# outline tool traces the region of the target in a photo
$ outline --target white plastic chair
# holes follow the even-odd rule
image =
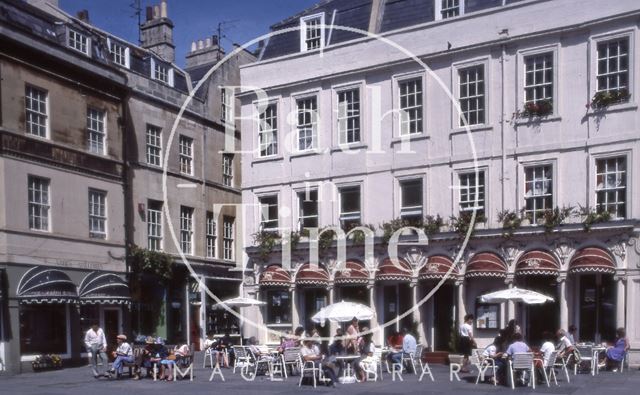
[[[542,359],[535,359],[541,361],[543,366],[542,370],[545,380],[547,387],[550,387],[550,380],[553,379],[555,385],[558,385],[557,378],[555,372],[555,368],[557,360],[557,350],[550,353],[548,358],[544,360]]]
[[[556,357],[556,361],[554,365],[554,367],[562,369],[564,371],[566,379],[567,379],[567,383],[570,383],[570,376],[568,368],[569,361],[573,358],[575,354],[571,353],[562,357],[558,356]]]
[[[323,375],[322,369],[319,363],[317,364],[312,361],[304,361],[303,357],[300,354],[299,359],[299,363],[301,367],[300,374],[299,387],[301,387],[303,379],[307,373],[311,373],[313,380],[313,385],[315,389],[317,385],[317,381],[325,382]]]
[[[509,361],[509,369],[511,384],[512,389],[515,389],[515,383],[514,372],[520,371],[523,372],[530,372],[531,376],[530,381],[533,389],[535,389],[535,380],[534,355],[530,352],[525,353],[515,353]]]
[[[207,358],[208,358],[210,362],[210,366],[213,368],[215,365],[214,366],[213,355],[213,351],[211,347],[209,347],[205,349],[203,363],[203,368],[207,367],[206,366]]]
[[[237,368],[244,369],[248,369],[250,363],[250,357],[247,352],[246,348],[242,346],[233,346],[234,353],[235,357],[234,361],[233,372],[235,374]]]
[[[578,356],[576,359],[576,363],[574,367],[574,375],[577,374],[578,370],[582,364],[588,364],[589,368],[593,375],[595,375],[594,365],[594,357],[593,350],[592,346],[588,345],[576,345],[575,350]],[[597,360],[596,362],[595,362],[597,367]]]
[[[478,373],[476,381],[476,386],[480,381],[480,380],[484,381],[485,377],[486,371],[491,368],[493,375],[492,377],[494,386],[497,385],[497,377],[496,373],[497,369],[494,358],[484,357],[482,354],[483,351],[479,349],[475,349],[475,353],[472,353],[469,359],[470,363],[476,366]]]

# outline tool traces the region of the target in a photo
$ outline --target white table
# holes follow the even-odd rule
[[[359,355],[347,355],[343,356],[337,356],[335,360],[340,361],[346,365],[343,370],[343,376],[338,379],[341,384],[347,384],[356,383],[357,379],[354,372],[351,367],[351,362],[359,358]]]

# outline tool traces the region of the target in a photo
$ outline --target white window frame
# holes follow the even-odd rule
[[[398,137],[408,137],[422,135],[425,131],[425,120],[426,122],[425,111],[426,106],[425,103],[426,94],[425,77],[422,75],[415,75],[411,76],[407,76],[396,80],[397,100],[398,128]],[[421,81],[417,86],[419,86],[421,90],[420,94],[414,93],[413,95],[421,98],[421,104],[419,105],[407,106],[407,109],[419,109],[416,114],[419,114],[420,118],[419,122],[420,130],[413,133],[409,131],[405,132],[405,128],[402,126],[405,124],[404,117],[405,110],[402,107],[402,90],[401,85],[413,82],[419,80]],[[407,124],[418,121],[409,119]]]
[[[420,176],[416,177],[408,176],[406,177],[402,177],[397,180],[398,188],[398,206],[399,218],[412,217],[418,216],[423,220],[425,216],[425,182],[424,177]],[[419,182],[421,187],[420,202],[420,206],[412,206],[404,207],[403,204],[404,191],[403,186],[407,183],[411,183],[413,182]]]
[[[482,186],[478,186],[478,189],[482,188],[483,200],[478,199],[478,205],[474,205],[475,200],[462,200],[463,190],[468,190],[467,195],[474,194],[476,193],[475,186],[463,186],[462,179],[463,177],[476,176],[476,172],[475,169],[465,169],[456,171],[458,191],[457,198],[458,213],[469,212],[476,210],[483,213],[486,217],[488,212],[487,209],[487,168],[478,168],[477,175],[478,176],[482,175],[484,182]],[[471,205],[468,207],[463,207],[463,205],[467,205]]]
[[[279,228],[279,205],[280,201],[279,197],[277,193],[266,193],[257,196],[258,202],[258,221],[260,230],[269,231],[277,231]],[[266,204],[262,202],[266,199],[275,199],[276,217],[274,218],[270,218],[270,208],[274,204]]]
[[[28,207],[28,228],[33,231],[47,232],[51,232],[51,181],[50,179],[33,175],[28,175],[27,181]],[[40,226],[38,227],[34,226],[36,217],[40,219]],[[38,193],[40,198],[32,199],[32,195]],[[39,184],[37,189],[35,188],[34,181]],[[46,193],[46,199],[42,196],[45,191]],[[45,226],[42,226],[43,221],[46,221]]]
[[[233,93],[229,93],[228,89],[220,85],[220,94],[221,104],[220,111],[221,109],[220,118],[223,124],[233,124],[235,119],[235,96]],[[233,91],[233,88],[230,89]]]
[[[117,41],[107,37],[107,42],[111,61],[116,64],[123,67],[130,69],[130,48],[127,46]],[[122,58],[122,62],[117,60],[118,56]]]
[[[195,255],[195,249],[194,240],[195,236],[194,221],[194,217],[195,209],[191,207],[185,206],[180,206],[180,248],[183,254],[191,256]]]
[[[523,199],[523,207],[525,213],[531,215],[531,224],[534,225],[543,217],[538,216],[543,214],[545,210],[554,208],[557,197],[557,182],[556,167],[555,163],[546,161],[522,164],[523,186],[523,191],[522,195]],[[543,174],[543,178],[536,178],[535,173],[532,181],[527,181],[527,170],[531,168],[538,169],[548,167],[550,168],[551,180],[549,180],[551,191],[551,193],[535,194],[535,188],[532,186],[532,195],[527,197],[527,183],[533,182],[535,186],[535,181],[545,181],[546,179]],[[545,199],[550,197],[550,206],[542,208],[536,205],[533,210],[527,210],[527,200],[533,200],[534,202],[538,199]],[[535,211],[539,212],[537,215]]]
[[[552,91],[552,97],[553,109],[551,115],[558,115],[560,111],[559,88],[560,83],[559,78],[560,56],[561,56],[559,44],[552,44],[554,45],[549,45],[526,49],[518,51],[517,56],[517,77],[518,87],[517,102],[520,110],[523,108],[526,101],[525,88],[526,90],[526,75],[525,71],[526,67],[525,59],[532,56],[536,56],[549,53],[553,56],[552,68],[553,66],[552,75],[553,82]]]
[[[207,258],[213,259],[217,258],[218,249],[217,246],[217,220],[215,214],[211,211],[206,211],[205,236],[206,240],[205,245],[206,249],[205,253]]]
[[[222,156],[222,181],[223,185],[229,187],[233,187],[234,175],[234,154],[224,153]]]
[[[628,74],[628,91],[631,96],[629,101],[612,104],[610,107],[623,107],[627,106],[634,107],[636,102],[635,95],[637,91],[636,86],[635,59],[635,50],[636,46],[635,41],[636,34],[634,29],[624,29],[616,31],[610,31],[606,33],[593,35],[589,39],[590,43],[589,47],[590,57],[589,98],[588,96],[589,103],[598,90],[597,75],[598,70],[597,65],[597,47],[599,43],[604,42],[611,41],[623,38],[627,38],[629,43]]]
[[[310,15],[300,18],[300,46],[301,52],[305,52],[324,49],[326,43],[325,38],[325,13],[318,13],[316,14]],[[320,19],[320,46],[316,48],[308,48],[307,41],[307,25],[310,21]]]
[[[443,0],[434,0],[435,4],[434,3],[435,20],[442,20],[454,18],[461,16],[465,14],[465,4],[466,0],[458,0],[459,4],[459,6],[458,4],[459,10],[458,15],[452,16],[451,16],[444,18],[442,14],[443,10]]]
[[[162,128],[155,126],[156,125],[146,124],[146,150],[145,154],[146,158],[146,163],[151,166],[155,166],[158,167],[162,166],[163,155],[162,138]]]
[[[294,141],[295,152],[308,152],[317,150],[319,145],[319,122],[320,118],[319,113],[319,95],[315,94],[296,97],[293,98],[295,121],[295,143]],[[299,124],[299,116],[300,110],[299,103],[308,100],[315,100],[315,109],[310,109],[304,108],[304,113],[311,113],[310,123]],[[301,130],[305,130],[304,142],[310,137],[311,139],[311,146],[304,149],[300,149],[301,135]],[[310,136],[306,136],[306,131],[310,129],[312,134]]]
[[[335,109],[336,123],[338,134],[338,146],[347,146],[355,144],[361,144],[363,141],[363,118],[362,114],[363,104],[363,91],[359,85],[357,86],[344,87],[335,90],[335,97],[336,105]],[[352,110],[350,115],[348,108],[351,104],[341,104],[340,99],[341,95],[353,95],[353,93],[357,94],[357,101],[353,101],[357,104],[357,109]],[[350,129],[349,120],[355,120],[358,126]],[[357,132],[357,139],[354,138],[353,141],[349,141],[348,137],[351,132],[355,136]],[[345,111],[341,111],[344,107]]]
[[[234,252],[235,244],[235,239],[234,235],[235,231],[235,218],[227,216],[223,216],[223,259],[229,261],[233,261],[235,256],[235,250]]]
[[[168,85],[172,87],[174,86],[174,69],[168,65],[158,61],[151,57],[150,61],[151,77],[152,79]],[[166,68],[166,80],[157,74],[157,66],[158,68],[162,67]]]
[[[359,224],[363,224],[363,210],[364,205],[363,198],[363,186],[360,182],[356,184],[348,184],[337,186],[338,204],[338,223],[341,228],[343,221],[351,221],[357,219],[359,220]],[[342,203],[342,194],[344,190],[355,189],[357,188],[359,191],[359,208],[360,208],[358,212],[343,212]]]
[[[148,200],[147,205],[147,246],[149,250],[156,251],[163,251],[163,202],[160,201]],[[159,204],[159,209],[150,207],[155,204]],[[159,248],[153,247],[156,242]]]
[[[320,224],[320,200],[319,196],[321,188],[305,188],[303,189],[294,190],[297,207],[297,229],[302,231],[304,220],[308,218],[315,218],[318,227]],[[304,207],[302,203],[304,200],[305,202],[308,196],[310,198],[312,193],[316,193],[316,215],[305,215],[304,211]]]
[[[453,95],[460,106],[460,71],[471,67],[480,66],[484,66],[484,122],[472,125],[468,125],[469,129],[486,128],[491,125],[491,113],[490,115],[491,101],[490,89],[491,83],[491,78],[490,57],[480,57],[482,58],[472,59],[468,61],[454,63],[451,68],[452,72],[452,91]],[[454,132],[467,129],[461,122],[461,114],[457,110],[456,105],[452,102],[452,128]]]
[[[88,150],[92,153],[101,155],[105,155],[107,151],[107,112],[104,110],[89,106],[87,109],[87,132]],[[93,117],[94,114],[99,115],[99,117]],[[103,128],[99,128],[101,124]]]
[[[179,138],[179,169],[181,174],[192,176],[194,175],[194,139],[188,136],[180,135]]]
[[[630,174],[631,170],[630,165],[630,154],[624,153],[616,153],[604,155],[598,155],[593,157],[594,187],[593,189],[594,193],[594,203],[593,207],[597,210],[599,205],[598,200],[598,192],[610,190],[616,191],[624,188],[624,201],[625,211],[624,216],[617,215],[617,210],[611,213],[612,219],[621,220],[628,218],[629,216],[631,205],[630,196]],[[597,179],[599,174],[597,168],[598,161],[603,160],[615,160],[617,159],[623,159],[625,162],[625,167],[624,174],[625,180],[624,187],[620,188],[598,188],[598,183]],[[618,205],[620,201],[613,203],[609,203],[607,200],[606,206],[613,205]],[[615,172],[606,172],[602,174],[615,174]]]
[[[94,238],[107,239],[108,231],[108,207],[107,192],[105,191],[90,188],[88,192],[88,205],[89,213],[88,211],[89,227],[89,237]],[[94,224],[98,225],[98,229],[94,229]],[[99,223],[102,223],[102,230],[100,230]]]
[[[74,29],[67,27],[67,47],[70,48],[87,56],[91,56],[91,39],[89,36]],[[80,48],[79,48],[75,45],[80,45]],[[84,43],[82,42],[84,39]]]
[[[257,157],[264,158],[275,157],[279,155],[278,128],[279,130],[278,110],[279,110],[277,101],[271,101],[269,102],[256,102],[254,103],[258,125]],[[271,117],[272,123],[268,123],[266,113],[272,106],[275,110],[275,114]],[[269,128],[265,128],[268,124]]]
[[[50,138],[50,120],[49,115],[50,111],[49,102],[49,96],[48,91],[30,84],[25,84],[25,128],[28,135],[41,138],[48,139]],[[32,133],[34,126],[37,128],[44,128],[44,135],[37,133]],[[38,119],[38,122],[29,121],[32,117],[44,119],[44,125],[40,123],[41,119]],[[32,106],[35,101],[38,105],[36,107]],[[35,93],[39,97],[33,97]],[[44,101],[40,96],[44,96]],[[44,107],[44,112],[42,112],[42,107]]]

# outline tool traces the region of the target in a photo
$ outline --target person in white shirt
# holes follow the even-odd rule
[[[90,354],[90,360],[94,378],[98,378],[103,375],[104,375],[107,367],[108,361],[106,354],[106,339],[103,331],[98,324],[94,323],[85,335],[84,341],[86,349]],[[101,373],[98,372],[98,358],[100,358],[103,372]]]
[[[542,357],[543,362],[543,366],[546,367],[548,363],[550,355],[556,350],[555,346],[552,341],[552,335],[548,332],[543,332],[543,339],[544,341],[540,349],[540,353]]]
[[[117,372],[118,375],[121,375],[123,371],[123,363],[134,363],[133,351],[130,345],[126,342],[127,338],[125,335],[121,334],[117,336],[117,342],[118,346],[115,352],[113,352],[113,356],[115,359],[112,365],[112,369],[110,371],[111,375]]]
[[[326,377],[330,378],[329,385],[336,387],[337,378],[329,360],[325,360],[324,355],[319,354],[313,343],[313,339],[307,338],[302,339],[302,346],[300,350],[300,354],[304,363],[311,362],[317,367],[321,368]]]
[[[560,343],[558,347],[559,351],[559,355],[562,359],[567,356],[574,351],[574,347],[570,339],[566,335],[565,329],[559,329],[556,334],[560,341]]]
[[[464,322],[460,325],[459,332],[459,352],[464,355],[463,367],[460,372],[468,372],[468,360],[472,350],[475,346],[475,341],[473,337],[473,329],[472,324],[474,321],[474,314],[469,314],[464,317]]]

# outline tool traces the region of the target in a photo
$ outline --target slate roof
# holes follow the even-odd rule
[[[301,17],[324,12],[326,25],[344,26],[367,31],[372,10],[372,0],[324,0],[307,9],[271,26],[271,31],[276,32],[284,29],[299,27]],[[383,0],[384,4],[381,11],[380,32],[385,32],[416,25],[435,20],[435,7],[434,0]],[[269,38],[263,46],[259,55],[259,60],[269,59],[300,52],[300,33],[297,29],[292,31],[275,35]],[[352,40],[363,36],[357,33],[336,29],[325,31],[326,46]],[[465,14],[503,5],[502,0],[465,0]],[[514,3],[523,0],[506,0],[506,4]]]

